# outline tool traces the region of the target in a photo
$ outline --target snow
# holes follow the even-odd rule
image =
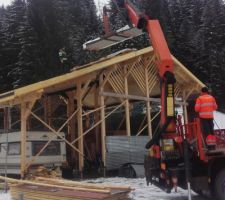
[[[172,191],[170,195],[166,193],[160,189],[153,185],[147,186],[144,178],[133,179],[127,178],[122,178],[116,177],[114,178],[100,178],[86,181],[86,182],[107,184],[112,185],[125,185],[129,186],[133,189],[135,189],[129,195],[131,200],[181,200],[186,200],[187,198],[187,190],[185,190],[178,188],[178,192]],[[205,200],[207,199],[199,196],[194,193],[192,193],[192,200]]]
[[[11,197],[9,193],[6,194],[6,193],[1,192],[0,195],[0,200],[11,200]]]
[[[101,178],[83,181],[85,182],[102,184],[117,185],[124,185],[129,186],[133,189],[135,189],[129,195],[131,200],[181,200],[186,200],[187,198],[187,191],[179,188],[177,193],[174,191],[170,194],[165,193],[165,192],[153,185],[147,186],[144,178],[133,179],[116,177],[114,178]],[[11,194],[6,194],[0,193],[0,200],[11,200],[10,195]],[[208,198],[204,198],[199,196],[194,193],[192,193],[192,200],[205,200]]]
[[[96,5],[97,11],[97,15],[103,16],[101,15],[103,15],[102,10],[103,12],[103,7],[109,3],[109,0],[94,0],[94,1]]]
[[[10,4],[12,1],[13,0],[0,0],[0,7],[2,5],[6,6]]]
[[[214,129],[225,129],[225,114],[217,111],[215,111],[214,114]]]

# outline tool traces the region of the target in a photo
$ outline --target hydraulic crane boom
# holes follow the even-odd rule
[[[150,149],[149,154],[145,156],[144,166],[147,184],[154,183],[161,188],[170,193],[173,187],[176,191],[177,186],[181,187],[185,189],[188,188],[188,199],[191,200],[191,184],[194,191],[198,192],[207,191],[212,191],[218,200],[224,200],[225,186],[224,188],[225,176],[225,149],[219,148],[214,151],[205,151],[203,148],[203,144],[200,121],[199,119],[195,119],[193,123],[182,124],[181,118],[177,120],[177,127],[175,122],[174,101],[174,85],[176,81],[173,73],[174,67],[174,63],[162,30],[158,20],[152,20],[145,14],[135,7],[131,0],[113,0],[115,3],[119,12],[120,8],[125,8],[134,27],[147,31],[153,47],[155,56],[154,60],[157,67],[160,80],[161,96],[161,109],[160,130],[154,133],[152,139],[146,144],[146,148]],[[107,17],[107,13],[112,11],[105,9],[104,16],[105,31],[110,33],[109,22]],[[218,139],[217,144],[225,145],[225,142]]]
[[[154,50],[155,56],[155,61],[158,68],[159,75],[161,84],[161,122],[160,120],[161,129],[157,134],[153,135],[153,139],[146,146],[146,148],[150,148],[159,139],[161,134],[167,132],[171,133],[175,133],[174,110],[174,90],[175,78],[173,73],[174,65],[172,57],[162,30],[160,24],[158,20],[152,20],[146,15],[136,8],[133,3],[128,0],[126,0],[123,2],[128,14],[130,19],[135,27],[147,30],[149,36]],[[121,6],[121,1],[120,4]]]

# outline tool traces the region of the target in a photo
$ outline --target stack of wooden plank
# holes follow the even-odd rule
[[[128,194],[131,190],[131,188],[126,186],[110,186],[106,185],[85,183],[72,181],[61,179],[45,178],[41,177],[37,177],[33,180],[28,181],[26,180],[21,180],[6,178],[10,186],[10,192],[12,196],[13,200],[18,200],[19,196],[23,195],[23,200],[124,200],[129,199]],[[5,179],[5,177],[0,177],[0,179]]]

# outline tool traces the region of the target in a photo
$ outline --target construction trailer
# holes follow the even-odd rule
[[[95,160],[98,155],[102,163],[103,169],[107,169],[107,165],[112,161],[107,160],[107,156],[110,152],[110,143],[115,147],[119,137],[124,137],[126,141],[143,136],[151,139],[155,128],[151,125],[160,113],[160,84],[158,77],[156,62],[156,56],[151,46],[140,50],[130,50],[108,56],[97,61],[83,66],[76,67],[69,73],[43,81],[4,93],[0,95],[0,103],[4,117],[4,132],[10,132],[16,124],[21,133],[21,147],[20,174],[23,179],[29,168],[41,153],[51,141],[51,138],[36,155],[29,157],[26,149],[27,139],[29,132],[37,128],[50,131],[65,142],[67,147],[67,160],[70,166],[82,173],[84,169],[85,160]],[[197,95],[204,84],[200,81],[175,58],[173,56],[174,64],[174,73],[176,78],[175,89],[176,105],[183,108],[184,121],[188,123],[187,105],[187,101]],[[142,113],[144,116],[137,131],[132,128],[131,115],[136,102],[141,102],[144,108]],[[110,130],[108,126],[108,121],[113,114],[119,111],[124,116],[117,125],[116,129]],[[125,140],[120,139],[120,151],[116,151],[118,156],[127,147]],[[64,139],[59,133],[63,130],[66,135]],[[159,110],[158,112],[154,112],[154,104]],[[12,110],[17,113],[18,119],[15,118],[16,114],[12,114]],[[113,144],[113,137],[117,138]],[[144,156],[138,157],[144,160]],[[143,153],[144,145],[141,150]],[[133,150],[130,154],[134,154]]]
[[[43,166],[47,168],[56,169],[54,168],[61,167],[66,161],[66,153],[65,142],[60,138],[48,131],[27,131],[26,150],[26,155],[29,159],[39,153],[43,146],[51,139],[51,141],[42,152],[36,159],[32,161],[32,165],[29,168],[29,172],[34,174],[37,169],[37,166]],[[0,156],[0,173],[2,174],[4,173],[12,175],[20,175],[20,169],[21,157],[20,153],[21,145],[21,131],[17,131],[13,132],[0,134],[1,147]],[[60,131],[61,138],[65,138],[65,134]]]

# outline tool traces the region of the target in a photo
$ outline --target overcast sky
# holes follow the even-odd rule
[[[99,6],[103,7],[101,6],[109,1],[110,0],[94,0],[98,8]],[[0,0],[0,5],[6,5],[11,4],[9,3],[13,0]]]
[[[0,0],[0,5],[7,5],[13,0]]]

